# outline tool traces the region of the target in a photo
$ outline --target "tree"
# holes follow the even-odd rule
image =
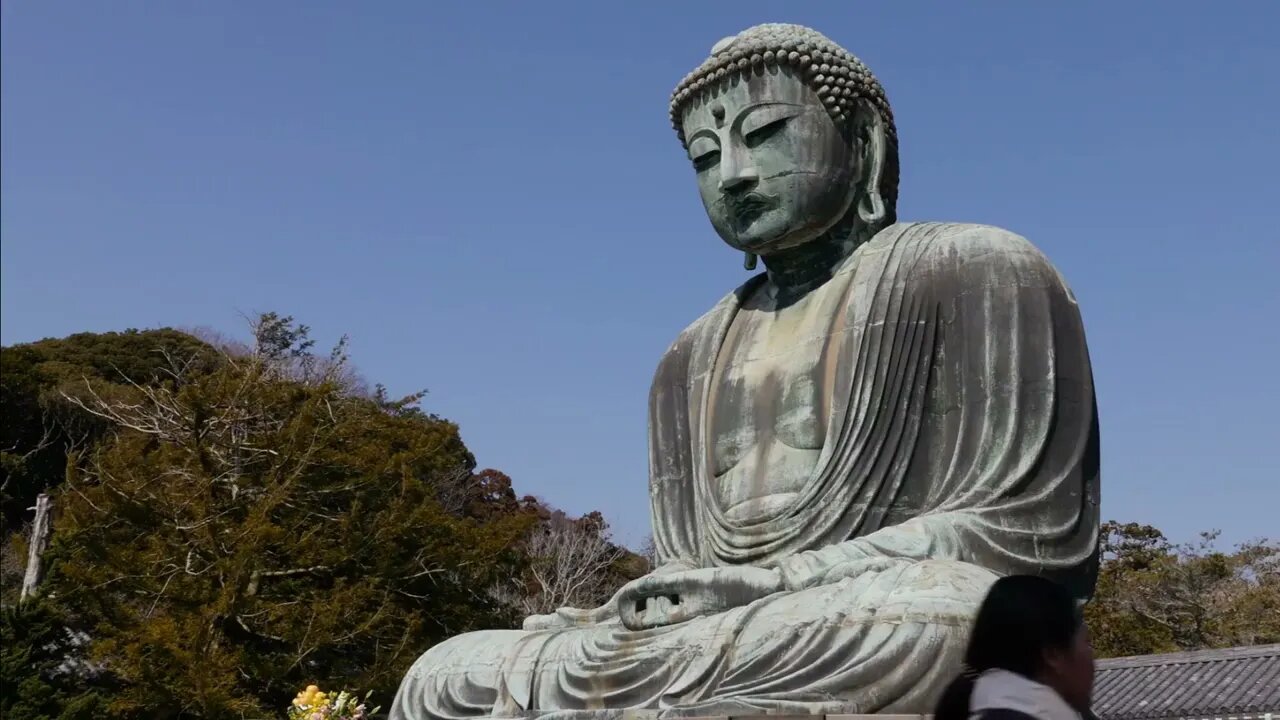
[[[607,524],[599,513],[594,512],[579,518],[572,518],[562,512],[540,504],[535,506],[542,518],[524,541],[523,550],[528,556],[528,566],[523,587],[502,586],[496,594],[505,603],[516,608],[524,616],[549,613],[563,606],[586,609],[598,607],[609,599],[626,578],[620,577],[620,564],[629,557],[627,551],[611,542]]]
[[[24,520],[29,520],[37,496],[58,486],[63,481],[68,457],[89,446],[106,428],[105,424],[64,401],[63,390],[91,380],[107,394],[128,383],[153,384],[175,371],[174,360],[180,357],[188,374],[209,369],[221,359],[212,346],[183,333],[167,329],[100,334],[84,333],[0,349],[0,475],[0,531],[7,535],[17,530]]]
[[[35,601],[0,609],[0,676],[5,680],[0,695],[0,717],[30,720],[97,720],[105,710],[105,701],[88,681],[91,676],[79,662],[81,639],[68,630],[59,614],[45,602]]]
[[[343,343],[324,361],[310,361],[309,335],[289,318],[267,315],[255,329],[255,344],[247,355],[226,354],[199,372],[177,370],[147,384],[128,376],[116,386],[85,377],[75,389],[61,386],[65,402],[105,425],[107,432],[61,485],[46,597],[57,604],[66,622],[89,636],[89,658],[115,684],[110,709],[119,717],[221,718],[268,712],[300,686],[317,681],[368,688],[387,698],[412,660],[425,648],[457,632],[513,624],[512,612],[483,591],[522,575],[523,561],[516,547],[534,519],[527,513],[491,513],[479,518],[449,512],[440,501],[448,485],[473,476],[475,462],[452,424],[418,410],[414,397],[394,402],[351,393]]]
[[[650,572],[658,567],[657,552],[656,542],[652,534],[646,536],[640,547],[638,554],[644,560],[645,566],[645,573]]]
[[[1094,600],[1085,608],[1097,652],[1102,657],[1122,656],[1280,642],[1280,546],[1265,540],[1243,544],[1230,553],[1215,548],[1216,532],[1204,533],[1196,544],[1172,545],[1159,530],[1148,525],[1104,523],[1100,539],[1103,558]]]

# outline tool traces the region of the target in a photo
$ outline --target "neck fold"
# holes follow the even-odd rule
[[[769,282],[775,287],[779,300],[792,300],[797,299],[830,279],[838,266],[860,245],[874,235],[876,228],[865,227],[856,220],[856,211],[851,209],[842,220],[821,236],[812,241],[762,258],[767,270]]]

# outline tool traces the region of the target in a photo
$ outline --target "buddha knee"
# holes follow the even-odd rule
[[[913,614],[935,615],[939,620],[967,623],[998,575],[990,570],[973,564],[958,561],[938,560],[926,560],[913,564],[904,570],[897,586],[890,596],[889,600],[910,604]]]
[[[485,630],[458,635],[443,641],[425,651],[415,662],[410,673],[422,678],[438,671],[455,671],[482,668],[492,671],[500,666],[515,646],[517,640],[525,634],[521,631],[507,630]]]

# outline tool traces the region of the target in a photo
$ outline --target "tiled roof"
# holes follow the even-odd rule
[[[1280,719],[1280,644],[1263,646],[1110,659],[1099,661],[1095,683],[1093,712],[1102,720],[1163,720],[1228,718],[1263,718],[1268,712]]]

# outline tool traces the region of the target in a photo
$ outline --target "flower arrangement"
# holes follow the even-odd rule
[[[288,720],[367,720],[370,714],[380,711],[376,706],[373,710],[367,710],[368,692],[362,700],[347,691],[341,691],[335,696],[330,696],[315,685],[310,685],[295,697],[288,711]]]

